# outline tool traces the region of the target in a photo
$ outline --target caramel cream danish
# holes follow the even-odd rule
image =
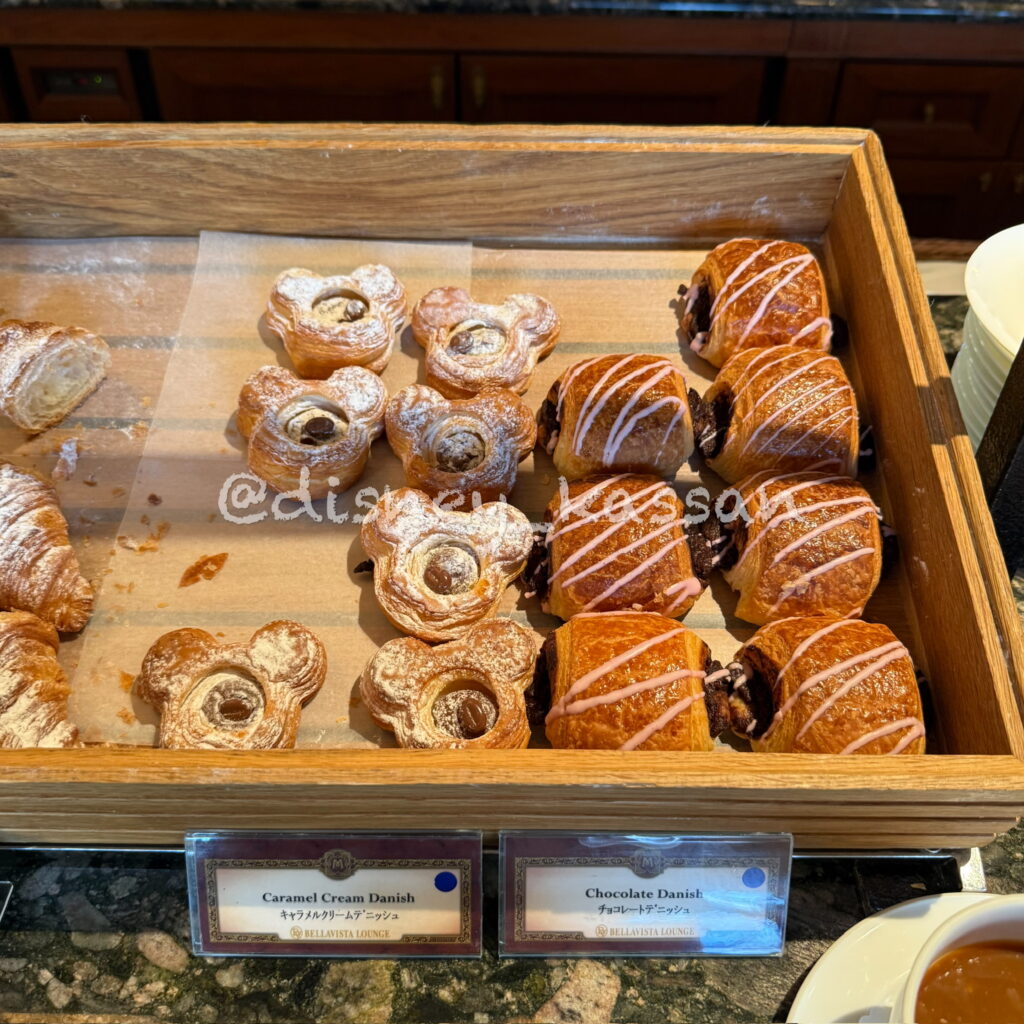
[[[855,620],[816,616],[787,618],[762,626],[735,656],[744,673],[732,683],[733,728],[749,737],[756,751],[782,753],[878,754],[925,753],[925,731],[921,701],[913,663],[906,648],[885,625]]]
[[[693,450],[693,431],[686,383],[681,368],[668,358],[638,353],[597,357],[575,364],[555,383],[538,415],[538,442],[552,455],[558,472],[569,481],[600,472],[648,473],[671,479]]]
[[[744,349],[729,359],[702,399],[690,392],[697,448],[717,474],[732,483],[765,469],[781,473],[804,470],[821,470],[856,477],[860,436],[856,397],[839,361],[828,354],[796,346],[784,345],[767,348]]]
[[[436,503],[426,493],[407,487],[384,495],[367,517],[360,531],[363,548],[373,562],[374,592],[383,613],[398,629],[431,643],[463,637],[476,623],[494,616],[503,591],[524,569],[533,543],[529,522],[523,513],[505,502],[490,502],[468,512],[452,511]]]
[[[828,615],[845,618],[859,617],[880,580],[883,558],[879,511],[870,495],[859,483],[843,476],[814,473],[795,473],[776,476],[767,471],[748,478],[738,485],[739,507],[731,524],[734,549],[725,560],[725,578],[740,595],[735,615],[755,625],[791,616]]]
[[[342,491],[356,483],[365,468],[372,442],[383,432],[386,391],[379,377],[361,366],[339,368],[327,380],[301,380],[284,368],[268,365],[250,376],[240,393],[237,421],[240,433],[249,440],[247,457],[250,470],[281,493],[299,489],[304,469],[308,472],[307,488],[314,499],[326,496],[330,491]]]
[[[382,372],[389,362],[397,335],[404,324],[407,313],[405,288],[387,266],[367,263],[348,274],[325,277],[303,268],[293,268],[283,271],[276,280],[269,299],[265,317],[267,328],[280,338],[300,377],[323,379],[342,366],[362,366],[376,373]]]
[[[393,732],[400,747],[441,749],[525,748],[531,736],[524,693],[534,680],[538,638],[528,629],[508,619],[495,619],[475,625],[460,639],[432,647],[408,636],[385,643],[364,670],[360,682],[360,694],[376,724]]]
[[[228,750],[294,748],[302,709],[322,687],[326,674],[326,655],[320,640],[304,626],[286,619],[261,626],[246,643],[220,643],[204,630],[188,628],[176,630],[160,637],[147,652],[136,685],[137,694],[161,713],[159,744],[163,748]]]
[[[546,734],[554,747],[595,749],[708,751],[728,720],[727,701],[720,683],[704,684],[709,676],[723,677],[704,642],[688,628],[651,612],[580,613],[551,634],[545,644],[543,658],[550,681],[552,704],[546,718]]]
[[[551,304],[541,297],[530,294],[511,294],[499,305],[478,304],[461,288],[446,287],[432,290],[416,304],[412,317],[412,332],[417,341],[426,351],[426,377],[429,385],[448,398],[469,398],[487,388],[504,388],[522,395],[528,388],[537,363],[554,349],[560,329],[560,321]]]
[[[529,409],[513,391],[487,388],[473,399],[449,400],[428,386],[412,385],[399,391],[388,403],[385,420],[389,443],[402,462],[408,484],[465,511],[474,502],[490,502],[509,495],[514,487],[519,463],[528,456],[536,441],[536,426]]]
[[[691,349],[718,368],[742,349],[786,344],[827,351],[831,346],[832,328],[824,279],[818,262],[804,246],[790,241],[739,238],[722,244],[711,251],[694,275],[683,301],[682,327],[691,339]]]

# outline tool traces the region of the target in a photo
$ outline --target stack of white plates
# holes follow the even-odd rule
[[[965,278],[966,292],[970,306],[964,322],[963,343],[952,368],[952,381],[972,445],[977,450],[1024,334],[1024,224],[1005,230],[989,238],[978,247],[967,264]]]

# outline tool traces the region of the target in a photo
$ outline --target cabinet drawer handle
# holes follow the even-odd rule
[[[445,77],[443,69],[440,65],[436,65],[431,69],[430,80],[430,88],[431,100],[434,111],[438,113],[442,112],[444,107],[445,87]]]
[[[485,71],[479,66],[475,66],[472,73],[472,92],[474,104],[477,109],[482,109],[485,105],[487,94],[487,85]]]
[[[931,124],[935,122],[936,108],[934,102],[929,101],[924,104],[923,113],[923,119],[926,124]]]
[[[1024,195],[1024,172],[1018,172],[1014,178],[1014,191],[1015,195]]]
[[[990,171],[986,171],[979,175],[979,189],[981,193],[986,193],[990,190],[993,180],[993,173]]]

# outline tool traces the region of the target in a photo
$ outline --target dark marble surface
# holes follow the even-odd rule
[[[932,316],[938,331],[940,341],[947,358],[951,363],[962,343],[962,331],[964,319],[968,308],[967,296],[955,295],[953,296],[930,296],[929,300]]]
[[[189,919],[183,858],[180,854],[29,853],[0,849],[0,878],[15,882],[15,893],[0,929],[0,1024],[73,1020],[82,1024],[409,1024],[543,1022],[570,1024],[718,1024],[783,1020],[806,972],[835,940],[860,919],[904,900],[960,887],[954,860],[805,859],[795,862],[785,952],[781,958],[726,960],[701,959],[499,960],[495,950],[496,868],[493,856],[486,857],[485,954],[481,960],[406,961],[200,958],[189,953]],[[1024,828],[1019,827],[980,851],[991,893],[1024,893]],[[962,297],[935,297],[931,307],[948,351],[953,351],[965,307]],[[1018,606],[1024,616],[1024,572],[1013,581]]]
[[[958,878],[952,859],[916,861],[808,860],[795,863],[785,954],[780,958],[737,960],[690,959],[498,960],[492,927],[485,929],[486,955],[480,960],[403,961],[198,958],[189,953],[189,919],[181,856],[0,855],[0,875],[16,882],[16,893],[0,934],[0,1022],[9,1014],[28,1014],[41,1021],[76,1013],[98,1023],[106,1018],[208,1024],[307,1022],[377,1024],[396,1022],[466,1022],[484,1024],[515,1021],[655,1024],[783,1020],[803,976],[830,944],[861,918],[906,899],[957,888]],[[985,853],[992,891],[1024,891],[1024,840],[1019,830]],[[487,856],[485,920],[496,921],[496,864]]]
[[[49,8],[250,9],[326,9],[358,12],[559,14],[767,18],[882,19],[971,22],[1006,22],[1024,20],[1024,0],[0,0],[0,7],[41,6]]]

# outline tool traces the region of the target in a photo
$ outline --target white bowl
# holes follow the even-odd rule
[[[963,343],[952,370],[953,385],[973,447],[977,448],[994,408],[1024,334],[1024,224],[1009,228],[990,237],[977,248],[968,262],[965,273],[965,287],[970,306],[964,324]]]
[[[927,970],[939,957],[953,949],[973,943],[1011,941],[1024,944],[1024,895],[995,897],[970,905],[938,926],[925,943],[915,959],[906,979],[902,995],[895,1003],[891,1020],[892,1024],[910,1024],[914,1021],[919,988]]]

